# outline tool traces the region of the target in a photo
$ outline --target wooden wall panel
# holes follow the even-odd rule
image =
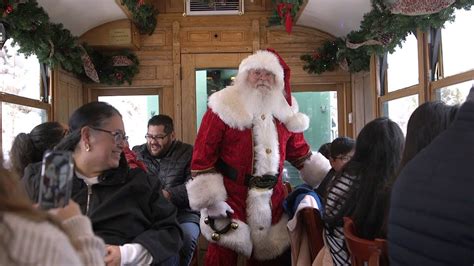
[[[304,62],[299,58],[303,54],[310,53],[322,45],[324,41],[335,38],[329,34],[309,27],[294,26],[292,34],[288,34],[283,26],[267,27],[267,17],[270,13],[271,0],[244,0],[256,11],[247,12],[241,16],[182,16],[182,11],[177,12],[183,1],[168,0],[164,1],[153,0],[158,3],[158,9],[166,9],[157,16],[158,21],[156,31],[151,35],[140,35],[140,49],[135,51],[140,61],[140,73],[134,78],[132,85],[124,84],[122,88],[139,88],[158,87],[162,89],[163,111],[174,118],[177,136],[193,142],[194,134],[188,134],[184,132],[184,126],[191,125],[185,121],[187,117],[193,117],[195,101],[191,90],[188,86],[189,80],[194,78],[194,70],[190,66],[201,66],[205,68],[218,67],[229,65],[238,66],[241,59],[257,50],[271,47],[277,50],[292,69],[292,86],[297,87],[320,88],[329,86],[344,91],[344,100],[349,105],[353,102],[351,88],[351,77],[348,72],[341,70],[324,73],[320,75],[309,74],[302,69]],[[351,125],[345,124],[343,134],[350,133]],[[345,108],[344,112],[352,111],[352,108]],[[347,124],[347,112],[343,116]],[[189,59],[184,55],[190,55]]]
[[[165,8],[166,13],[183,13],[184,11],[184,1],[180,0],[165,0],[167,1],[163,1],[166,3]]]
[[[354,135],[357,136],[357,135],[363,127],[366,124],[375,118],[375,114],[373,111],[374,109],[372,100],[374,96],[370,86],[370,72],[361,72],[352,75],[352,100],[353,116],[352,114],[354,129]]]
[[[56,69],[55,68],[53,76],[53,115],[52,120],[60,122],[67,124],[70,116],[74,110],[75,110],[83,104],[83,86],[80,80],[79,80],[71,74],[62,70]]]

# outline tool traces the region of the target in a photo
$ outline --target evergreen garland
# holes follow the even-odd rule
[[[152,4],[145,4],[143,0],[121,0],[121,4],[126,6],[128,10],[132,13],[132,19],[134,23],[142,34],[147,34],[151,35],[154,31],[156,27],[157,22],[156,17],[158,14],[158,10],[156,10]]]
[[[438,28],[443,26],[446,21],[454,21],[454,15],[455,9],[464,9],[469,10],[474,3],[474,0],[458,0],[453,4],[447,8],[437,13],[428,15],[410,16],[396,14],[392,14],[386,5],[384,0],[372,0],[372,9],[369,13],[365,14],[361,23],[360,30],[351,32],[344,38],[340,37],[326,42],[311,54],[302,55],[301,59],[306,62],[303,69],[310,73],[320,74],[327,71],[331,71],[335,69],[337,65],[347,66],[347,70],[352,73],[362,71],[368,71],[370,68],[370,55],[375,54],[381,55],[387,52],[392,53],[398,45],[401,47],[407,36],[411,33],[415,33],[418,28],[425,32],[430,28]],[[380,44],[364,45],[354,49],[347,47],[347,42],[355,44],[362,43],[369,40],[376,40]]]
[[[84,44],[80,44],[78,38],[73,36],[69,30],[63,28],[62,24],[51,23],[48,16],[42,7],[39,7],[36,0],[2,0],[0,3],[0,20],[5,26],[7,33],[7,37],[13,39],[13,43],[19,45],[19,52],[28,56],[35,54],[40,62],[45,64],[52,68],[60,66],[65,70],[75,74],[87,82],[91,82],[91,79],[86,76],[84,68],[84,63],[81,57],[87,52],[91,58],[99,77],[101,83],[110,84],[122,84],[126,81],[130,83],[132,79],[138,72],[138,59],[133,53],[125,51],[119,52],[134,63],[126,66],[113,66],[113,55],[109,55],[96,51]]]

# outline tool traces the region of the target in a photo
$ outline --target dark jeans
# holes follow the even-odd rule
[[[200,228],[198,224],[191,222],[184,222],[186,223],[181,223],[180,226],[183,232],[183,246],[180,251],[180,261],[179,265],[182,266],[188,266],[191,261],[197,244],[197,240],[199,236],[200,232]]]

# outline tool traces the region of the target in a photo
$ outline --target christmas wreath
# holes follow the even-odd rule
[[[303,69],[310,73],[320,74],[327,71],[332,71],[338,66],[351,72],[367,71],[370,67],[370,56],[373,54],[382,54],[386,52],[392,53],[397,46],[402,46],[402,43],[410,33],[415,33],[418,28],[425,31],[431,28],[441,28],[446,21],[454,21],[454,13],[455,9],[464,9],[469,10],[474,3],[474,0],[459,0],[453,1],[434,13],[425,11],[420,16],[411,11],[409,15],[399,14],[400,6],[395,0],[395,5],[389,4],[387,0],[372,0],[372,10],[368,13],[364,15],[359,31],[353,31],[345,37],[341,37],[326,42],[311,54],[302,55],[301,59],[306,62]],[[398,12],[393,12],[396,6]],[[434,5],[430,5],[430,11]],[[410,10],[406,8],[404,10]]]
[[[94,50],[85,44],[81,44],[77,37],[72,36],[69,30],[63,28],[62,24],[51,23],[47,14],[38,4],[35,0],[0,0],[0,21],[6,30],[7,38],[12,38],[14,43],[20,46],[19,52],[28,56],[33,54],[37,56],[38,60],[52,68],[56,66],[60,66],[65,70],[75,74],[87,82],[93,81],[99,83],[110,84],[122,84],[125,82],[131,83],[132,79],[138,72],[138,59],[134,54],[128,51],[124,51],[113,54],[104,53]]]

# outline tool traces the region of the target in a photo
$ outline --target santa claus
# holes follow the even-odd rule
[[[196,139],[191,167],[193,178],[186,186],[191,208],[201,211],[201,231],[209,242],[205,265],[236,265],[238,253],[250,258],[247,265],[257,264],[280,265],[279,258],[289,247],[289,239],[286,227],[289,218],[283,212],[282,203],[285,194],[281,176],[285,159],[299,169],[304,181],[314,186],[323,178],[330,168],[328,161],[319,153],[313,154],[302,133],[309,125],[309,117],[299,112],[296,100],[291,98],[289,83],[290,69],[276,52],[270,49],[258,51],[241,62],[234,84],[209,96],[208,109],[204,116]]]

